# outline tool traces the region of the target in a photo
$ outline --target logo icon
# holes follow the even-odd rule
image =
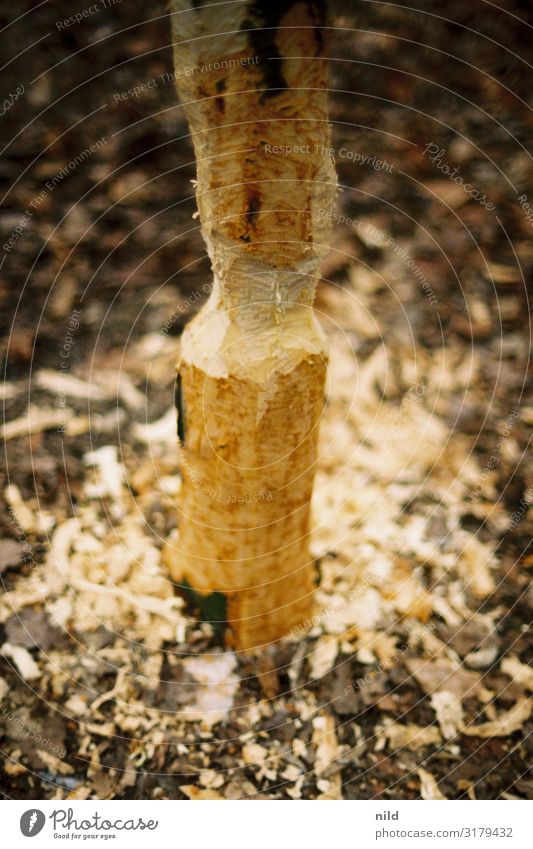
[[[20,829],[23,835],[27,837],[33,837],[40,833],[45,824],[46,818],[43,812],[37,809],[30,809],[22,814],[20,821]]]

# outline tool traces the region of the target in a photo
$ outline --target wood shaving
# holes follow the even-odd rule
[[[0,648],[0,653],[6,657],[11,659],[23,679],[29,681],[34,680],[41,677],[41,671],[39,667],[35,662],[28,650],[20,646],[14,646],[6,642]]]
[[[0,426],[0,436],[5,440],[9,440],[20,437],[27,437],[31,435],[63,426],[69,419],[72,415],[72,411],[65,409],[63,410],[40,408],[30,406],[24,415]]]
[[[332,715],[327,713],[323,713],[313,719],[313,743],[316,748],[314,767],[315,775],[320,776],[327,774],[332,766],[340,755],[340,751],[337,740],[335,728],[335,721]]]
[[[420,790],[421,798],[425,800],[445,800],[446,798],[442,793],[434,776],[423,768],[418,768],[417,773],[420,779]]]
[[[215,790],[211,789],[201,789],[194,785],[180,785],[180,791],[186,795],[191,800],[222,800],[226,797],[223,796]]]
[[[336,658],[338,650],[337,638],[331,635],[327,635],[318,639],[310,658],[310,673],[313,678],[319,678],[326,674],[332,667]]]
[[[379,751],[386,745],[393,750],[406,748],[412,751],[416,751],[426,746],[437,745],[441,744],[441,736],[437,727],[433,726],[424,727],[413,724],[408,724],[404,725],[399,723],[389,722],[384,727],[378,738],[378,743],[375,750]]]
[[[231,651],[204,657],[199,656],[187,658],[183,661],[184,668],[200,686],[195,688],[195,701],[193,705],[186,706],[184,714],[187,719],[191,721],[200,720],[205,727],[209,728],[225,719],[232,707],[235,695],[239,685],[239,680],[234,672],[236,665],[236,657]]]
[[[510,677],[517,683],[521,685],[526,689],[533,693],[533,670],[530,666],[523,664],[516,657],[510,656],[503,659],[501,665],[501,670]]]
[[[455,736],[464,725],[464,715],[461,700],[454,694],[445,690],[430,694],[430,701],[431,705],[435,712],[441,733],[445,740],[450,740]]]
[[[506,736],[522,729],[524,724],[529,718],[533,711],[533,699],[525,697],[518,700],[513,707],[509,710],[500,714],[497,718],[491,721],[477,725],[471,725],[463,728],[462,733],[468,736],[473,736],[486,738]]]

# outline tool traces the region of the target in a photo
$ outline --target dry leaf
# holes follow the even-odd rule
[[[434,692],[444,690],[451,693],[460,699],[477,695],[481,686],[481,676],[477,673],[466,670],[444,659],[437,661],[430,661],[419,658],[407,658],[405,664],[409,671],[415,678],[425,692],[430,695]]]

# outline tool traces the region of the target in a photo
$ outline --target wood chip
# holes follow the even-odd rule
[[[224,800],[223,796],[215,790],[211,789],[203,789],[193,785],[180,785],[179,789],[191,800]]]
[[[522,273],[520,267],[516,265],[510,266],[499,263],[492,263],[490,262],[485,265],[484,262],[482,268],[487,278],[501,284],[518,283],[522,282]]]
[[[243,746],[242,753],[244,763],[248,765],[256,765],[264,762],[268,755],[268,750],[256,743],[248,743]]]
[[[55,756],[49,752],[40,748],[38,748],[39,757],[43,760],[53,774],[60,775],[72,775],[76,772],[74,768],[63,760]]]
[[[324,712],[313,719],[313,743],[316,748],[314,767],[315,775],[320,776],[325,775],[340,755],[340,751],[337,740],[334,717],[330,714]]]
[[[322,779],[317,782],[317,786],[322,792],[316,797],[317,801],[322,800],[342,800],[342,782],[341,771],[339,770],[331,775],[328,779]]]
[[[176,433],[176,410],[174,406],[171,406],[162,418],[154,422],[142,425],[136,424],[134,430],[134,434],[136,438],[148,444],[159,443],[170,445],[175,447],[177,438]]]
[[[468,536],[465,540],[464,546],[459,556],[459,568],[463,568],[467,577],[466,581],[469,589],[480,599],[485,598],[493,592],[495,587],[494,580],[491,570],[494,565],[494,558],[492,550],[473,536]]]
[[[441,733],[445,740],[449,740],[453,738],[464,725],[464,715],[461,700],[454,694],[445,690],[437,692],[431,694],[430,701],[432,707],[435,712]]]
[[[531,692],[533,692],[533,670],[530,666],[523,664],[515,656],[510,656],[503,659],[501,665],[501,671],[510,677],[516,682]]]
[[[317,641],[309,658],[310,666],[310,674],[312,678],[320,678],[326,674],[333,666],[338,652],[338,643],[336,637],[331,635],[327,635],[322,637]]]
[[[95,477],[95,481],[86,484],[86,492],[89,498],[101,498],[105,497],[120,498],[123,493],[123,486],[125,474],[123,465],[117,460],[117,447],[113,445],[108,445],[84,455],[84,461],[88,466],[92,466]]]
[[[502,713],[494,720],[478,725],[473,725],[462,728],[462,733],[468,736],[474,736],[484,738],[506,736],[523,729],[523,725],[529,718],[533,710],[533,699],[527,697],[523,697],[517,701],[511,709]]]
[[[436,780],[432,774],[422,768],[418,768],[417,773],[420,779],[420,788],[421,798],[425,800],[445,800],[446,798],[442,793],[439,788]]]
[[[72,415],[72,411],[67,409],[58,410],[44,408],[29,407],[26,413],[22,416],[0,426],[0,435],[4,440],[8,440],[37,433],[56,428],[65,424]]]
[[[384,727],[382,734],[383,746],[378,738],[377,752],[387,743],[390,749],[397,749],[406,748],[412,751],[415,751],[426,746],[437,746],[442,742],[440,733],[436,726],[420,726],[412,724],[405,725],[398,723],[392,722]]]
[[[41,677],[41,671],[28,650],[19,646],[14,646],[6,642],[0,648],[0,652],[6,657],[12,660],[21,676],[25,680],[34,680]]]
[[[199,685],[195,689],[195,704],[185,706],[184,715],[188,720],[200,720],[205,727],[209,728],[225,719],[232,707],[235,695],[239,685],[239,680],[234,671],[236,664],[236,658],[233,652],[225,652],[219,654],[203,656],[195,656],[187,658],[183,661],[183,666]]]
[[[35,376],[35,382],[38,387],[45,389],[54,394],[59,394],[80,399],[85,399],[89,398],[94,401],[106,399],[109,395],[103,388],[98,386],[93,382],[90,383],[84,380],[77,378],[71,374],[45,369],[40,369]]]

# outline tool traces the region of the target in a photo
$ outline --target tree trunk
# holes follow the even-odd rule
[[[315,568],[309,553],[309,510],[316,460],[317,432],[322,409],[326,368],[326,346],[312,306],[321,258],[326,252],[336,183],[329,144],[323,2],[250,1],[197,8],[196,0],[173,0],[172,11],[176,85],[190,124],[197,162],[197,203],[214,277],[210,299],[183,333],[178,374],[179,457],[183,478],[180,506],[179,539],[170,559],[173,580],[191,589],[209,617],[227,621],[227,643],[246,649],[269,643],[304,622],[312,614]]]

